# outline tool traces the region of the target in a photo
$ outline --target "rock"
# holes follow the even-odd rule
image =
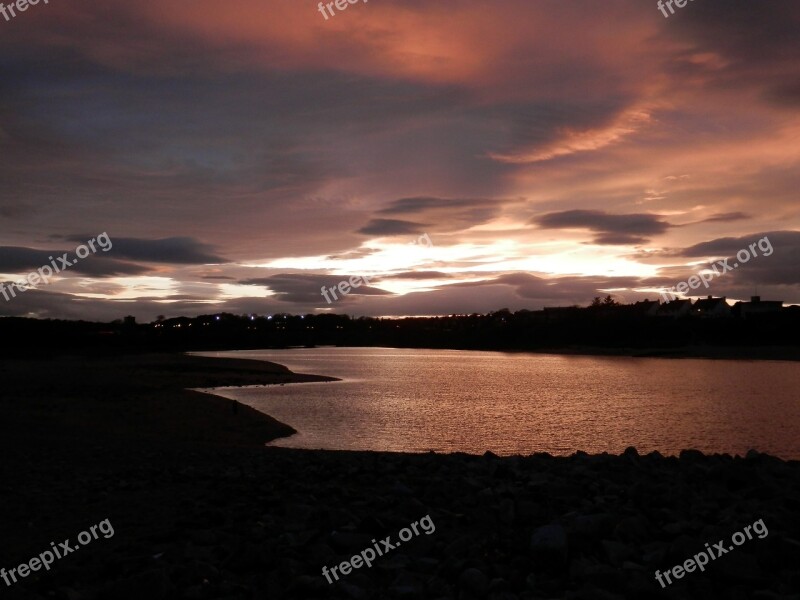
[[[753,554],[745,553],[742,548],[738,548],[718,558],[713,561],[714,566],[718,568],[718,572],[733,581],[746,584],[750,587],[761,582],[765,582],[764,575],[759,568],[758,562]]]
[[[512,525],[515,519],[515,509],[513,500],[509,498],[501,500],[498,510],[498,517],[501,522],[506,525]]]
[[[649,521],[643,516],[637,515],[624,518],[617,525],[615,529],[615,534],[620,540],[628,542],[643,542],[652,539],[653,535],[650,530]]]
[[[490,592],[488,599],[491,600],[518,600],[518,596],[508,591],[498,591],[496,592]]]
[[[462,572],[459,578],[459,586],[462,590],[475,597],[481,598],[484,597],[488,589],[489,582],[486,576],[479,570],[475,568],[468,568]]]
[[[602,540],[602,546],[604,551],[610,562],[616,567],[621,567],[624,561],[632,556],[632,551],[630,547],[618,542],[609,540]]]
[[[147,571],[137,576],[115,582],[106,588],[101,596],[110,600],[140,600],[144,598],[151,600],[165,600],[168,596],[171,588],[169,580],[164,570],[159,569]]]
[[[414,493],[409,487],[402,483],[397,480],[393,485],[391,489],[392,494],[399,496],[405,496],[410,497],[414,495]]]
[[[363,589],[356,585],[346,581],[341,581],[338,585],[339,588],[344,591],[345,595],[349,598],[351,598],[354,600],[361,600],[368,597],[368,593]]]
[[[566,532],[560,524],[556,523],[537,528],[532,535],[530,547],[535,559],[547,563],[555,563],[561,565],[566,563],[568,551],[568,544]]]
[[[330,547],[337,551],[346,554],[352,554],[357,553],[366,548],[373,546],[372,541],[373,537],[369,535],[344,531],[335,531],[328,537],[328,543]]]
[[[698,461],[704,459],[705,455],[701,451],[694,449],[685,449],[680,452],[679,457],[680,461]]]
[[[592,539],[597,539],[601,537],[608,536],[612,533],[616,520],[615,516],[609,513],[596,513],[598,514],[579,515],[572,520],[568,527],[569,536],[574,536]]]
[[[525,581],[527,589],[531,591],[536,590],[536,575],[533,573],[529,573],[526,577]]]
[[[209,597],[208,591],[206,586],[196,585],[187,588],[184,592],[184,598],[187,600],[203,600]]]
[[[197,530],[190,532],[190,537],[193,543],[199,546],[210,546],[216,544],[218,537],[213,531],[207,530]]]

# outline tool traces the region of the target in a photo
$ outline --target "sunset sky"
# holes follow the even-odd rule
[[[86,258],[48,284],[0,302],[0,315],[112,320],[130,314],[140,319],[213,313],[336,312],[357,315],[427,315],[588,304],[594,296],[611,294],[623,302],[658,298],[658,289],[674,286],[718,258],[730,257],[768,235],[775,253],[753,259],[691,294],[800,301],[800,2],[783,0],[695,0],[666,19],[652,0],[371,0],[354,4],[326,20],[312,0],[101,0],[50,0],[0,22],[0,281],[12,282],[105,231],[114,247]],[[372,282],[329,306],[319,289],[364,273]],[[427,233],[433,246],[412,243]]]

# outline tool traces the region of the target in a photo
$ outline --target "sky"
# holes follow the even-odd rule
[[[0,22],[0,281],[14,282],[103,233],[113,243],[0,303],[0,315],[97,320],[207,314],[334,313],[375,316],[439,315],[589,304],[593,297],[610,295],[625,304],[650,298],[764,239],[759,252],[685,297],[726,296],[731,303],[754,296],[800,304],[800,4],[783,0],[695,0],[666,18],[652,0],[368,0],[323,14],[312,0],[102,0],[44,0]],[[353,276],[368,276],[369,282],[328,304],[321,291]]]

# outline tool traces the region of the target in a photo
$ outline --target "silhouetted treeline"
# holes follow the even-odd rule
[[[800,328],[800,307],[788,307],[777,313],[725,319],[686,317],[670,318],[649,316],[635,305],[602,305],[585,308],[566,308],[511,312],[505,309],[491,313],[424,318],[387,319],[328,314],[304,315],[237,316],[228,313],[167,319],[147,324],[136,324],[132,318],[111,323],[10,318],[0,318],[0,334],[5,342],[0,353],[8,357],[73,352],[136,352],[275,348],[323,345],[505,350],[554,350],[574,348],[665,350],[697,345],[735,347],[783,346],[798,347]]]

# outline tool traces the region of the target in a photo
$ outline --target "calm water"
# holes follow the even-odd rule
[[[422,451],[515,454],[543,451],[567,455],[576,451],[619,453],[632,444],[642,453],[654,450],[673,455],[686,448],[743,455],[750,447],[785,458],[800,459],[800,362],[677,360],[651,358],[595,357],[380,348],[319,348],[307,349],[207,353],[203,355],[263,359],[286,365],[293,371],[340,377],[343,382],[298,384],[250,388],[220,388],[214,393],[238,400],[293,426],[300,433],[274,443],[285,447],[395,451]]]

